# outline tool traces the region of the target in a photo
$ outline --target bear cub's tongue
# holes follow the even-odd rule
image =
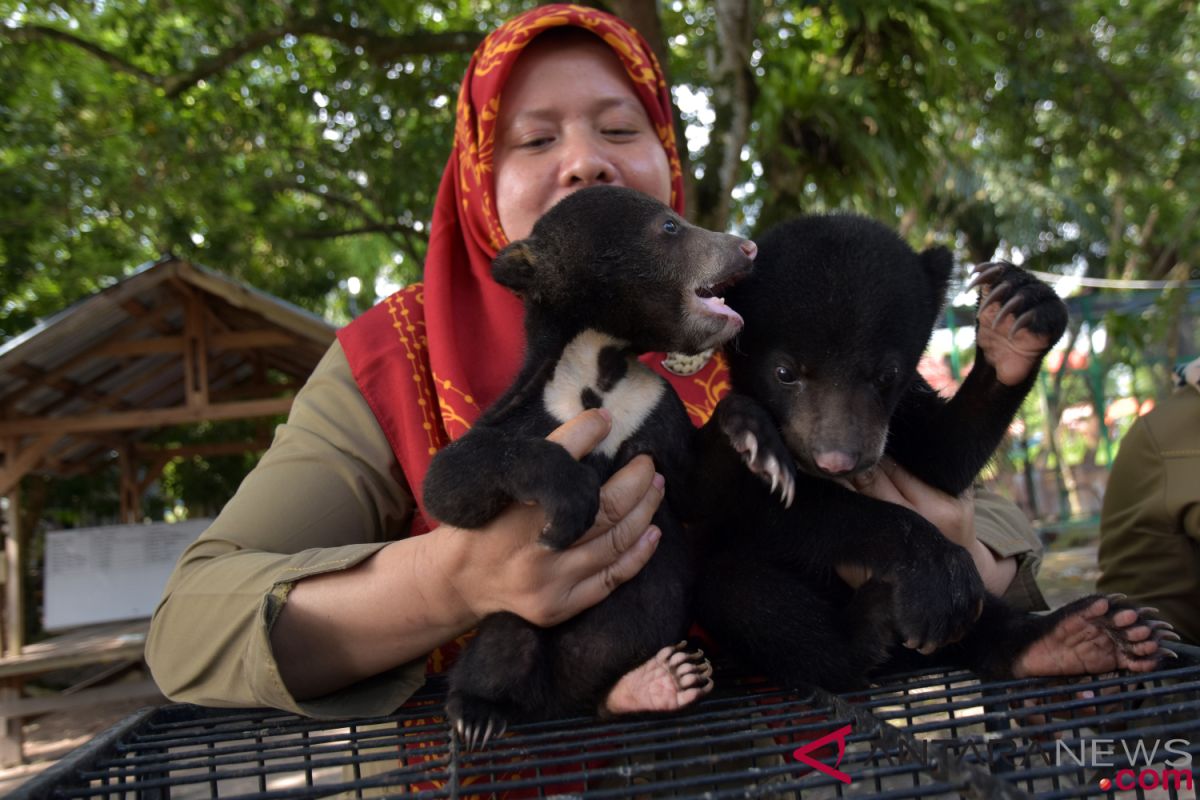
[[[742,317],[735,311],[725,304],[724,298],[707,293],[696,293],[702,305],[708,313],[735,321],[740,328],[744,323]]]

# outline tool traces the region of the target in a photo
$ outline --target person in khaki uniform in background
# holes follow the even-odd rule
[[[444,668],[447,644],[468,633],[485,614],[508,610],[538,624],[555,624],[598,602],[647,562],[658,535],[648,523],[666,488],[647,457],[633,460],[602,487],[602,511],[589,535],[563,553],[537,544],[544,521],[539,507],[515,504],[482,530],[465,532],[425,520],[417,494],[431,454],[464,431],[515,375],[523,346],[520,303],[490,279],[489,262],[501,246],[528,234],[535,219],[566,193],[596,183],[615,183],[641,190],[682,211],[682,180],[665,80],[646,44],[627,25],[605,13],[576,6],[543,6],[518,16],[490,35],[476,52],[459,95],[454,143],[434,212],[423,284],[405,288],[347,326],[304,386],[270,448],[208,530],[181,556],[153,618],[145,654],[157,683],[171,699],[220,706],[269,706],[314,716],[358,716],[391,713],[420,685],[427,670]],[[986,492],[966,499],[941,496],[902,473],[879,474],[859,491],[910,504],[973,554],[988,587],[1024,608],[1045,607],[1033,581],[1040,547],[1028,523],[1014,505]],[[667,376],[699,425],[728,385],[722,358],[714,357],[689,374]],[[607,435],[609,419],[592,409],[550,435],[578,458]]]
[[[1160,405],[1134,423],[1123,438],[1109,478],[1102,505],[1099,562],[1101,573],[1098,584],[1102,591],[1123,593],[1160,610],[1162,618],[1171,623],[1187,643],[1200,646],[1200,358],[1180,369],[1176,388]]]

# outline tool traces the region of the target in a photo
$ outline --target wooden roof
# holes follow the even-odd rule
[[[316,315],[200,266],[170,257],[144,266],[116,284],[85,299],[0,347],[0,495],[7,493],[30,471],[69,475],[87,470],[122,446],[132,447],[153,428],[200,421],[259,417],[288,412],[293,395],[333,341],[335,329]],[[236,451],[238,444],[208,446],[211,453]],[[167,460],[172,454],[156,453],[149,460]]]

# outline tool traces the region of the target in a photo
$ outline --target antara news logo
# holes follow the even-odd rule
[[[1099,778],[1099,787],[1105,791],[1117,790],[1123,791],[1163,789],[1168,790],[1194,790],[1194,773],[1189,741],[1184,739],[1142,740],[1093,738],[1072,742],[1056,741],[1055,759],[1058,766],[1077,766],[1103,770],[1115,770],[1110,777]]]
[[[1194,791],[1194,773],[1189,741],[1185,739],[1143,740],[1093,738],[1076,741],[1056,740],[1055,759],[1057,767],[1072,766],[1112,771],[1111,776],[1099,778],[1099,788],[1104,791],[1165,790]],[[851,776],[839,768],[846,752],[846,739],[852,732],[851,726],[847,725],[794,749],[793,758],[815,770],[846,784],[851,783]],[[832,766],[814,758],[814,752],[835,744],[838,754]]]

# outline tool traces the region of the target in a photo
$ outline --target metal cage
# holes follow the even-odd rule
[[[146,709],[129,717],[19,789],[15,798],[254,798],[402,796],[420,798],[511,797],[702,797],[706,798],[801,797],[1146,797],[1195,798],[1196,757],[1200,750],[1200,648],[1178,647],[1181,657],[1167,669],[1140,676],[1121,674],[1066,680],[1029,679],[986,683],[961,670],[890,676],[867,691],[840,695],[787,691],[718,667],[718,690],[691,709],[669,716],[616,720],[570,719],[515,727],[482,751],[464,752],[442,719],[445,682],[435,677],[395,715],[330,723],[272,711],[215,710],[183,705]]]

